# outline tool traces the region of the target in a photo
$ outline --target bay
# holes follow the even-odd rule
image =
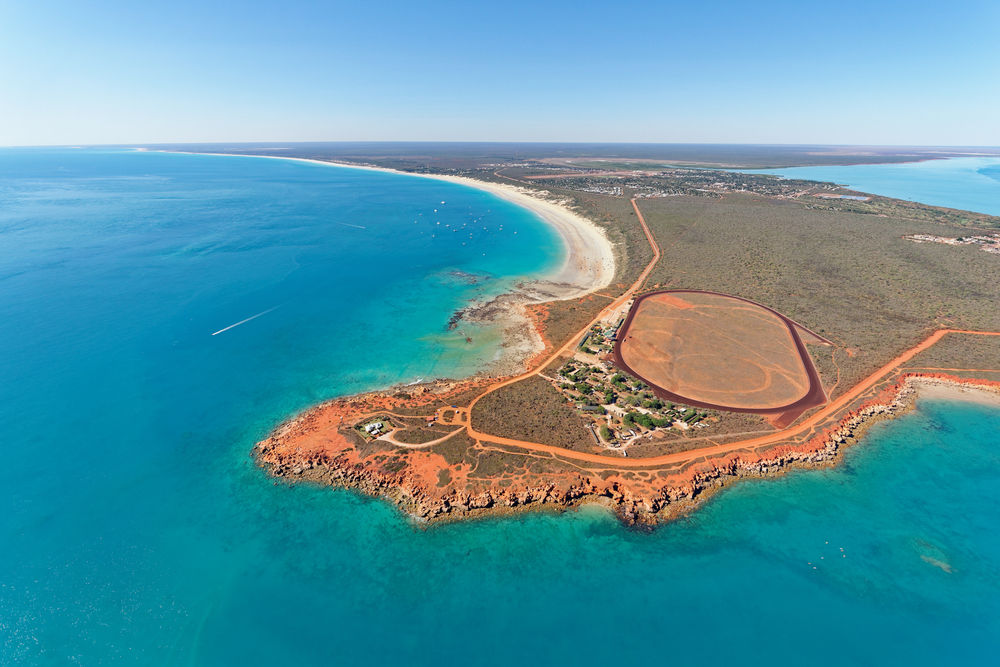
[[[1000,216],[1000,158],[990,157],[936,159],[910,163],[804,167],[758,170],[738,170],[748,173],[772,174],[788,178],[832,182],[858,191],[927,204]]]

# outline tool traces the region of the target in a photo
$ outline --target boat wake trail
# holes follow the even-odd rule
[[[245,323],[264,315],[280,307],[285,304],[281,304],[279,305],[267,310],[241,321],[227,327],[211,334],[213,336],[217,335]]]
[[[336,224],[340,224],[346,226],[354,227],[362,229],[365,229],[365,227],[357,225],[346,223],[339,222]]]

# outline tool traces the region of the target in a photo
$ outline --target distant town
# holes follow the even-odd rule
[[[979,245],[982,250],[989,253],[996,254],[1000,254],[1000,234],[981,235],[958,237],[958,238],[937,236],[924,234],[916,234],[903,237],[909,240],[919,243],[940,243],[950,245]]]

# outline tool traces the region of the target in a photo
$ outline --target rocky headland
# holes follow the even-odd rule
[[[781,474],[793,467],[817,467],[833,465],[846,447],[856,443],[873,423],[910,411],[921,391],[946,389],[949,397],[982,400],[983,396],[1000,401],[1000,383],[934,374],[904,374],[897,382],[842,416],[837,423],[803,442],[780,443],[758,451],[739,450],[707,461],[694,450],[687,464],[659,468],[621,467],[610,457],[607,466],[588,464],[585,468],[569,459],[536,456],[468,438],[460,427],[445,442],[429,447],[398,447],[382,441],[364,442],[349,428],[362,415],[399,408],[409,413],[419,406],[432,407],[477,389],[477,381],[433,384],[412,389],[407,397],[395,390],[328,402],[285,423],[253,449],[257,462],[276,478],[289,482],[308,482],[348,488],[390,500],[419,521],[441,521],[546,508],[564,509],[588,502],[606,504],[628,525],[655,525],[692,509],[722,487],[744,478]]]

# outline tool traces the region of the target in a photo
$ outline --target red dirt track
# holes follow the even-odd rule
[[[477,431],[471,421],[471,413],[474,406],[483,396],[502,387],[540,373],[546,365],[568,351],[591,326],[600,320],[604,312],[617,307],[641,287],[661,257],[661,250],[653,237],[634,198],[631,203],[655,255],[632,287],[590,323],[573,339],[549,356],[547,360],[528,373],[495,384],[471,401],[468,407],[456,410],[453,423],[460,423],[460,415],[468,420],[466,429],[469,436],[481,441],[510,445],[529,450],[592,463],[609,464],[619,467],[652,467],[693,461],[702,457],[710,458],[743,449],[754,450],[785,441],[803,442],[816,433],[817,427],[834,418],[854,401],[903,364],[939,341],[948,333],[990,336],[1000,336],[1000,332],[988,332],[946,329],[936,331],[920,344],[906,351],[814,414],[793,427],[783,419],[776,425],[780,430],[775,433],[751,439],[655,457],[611,459],[606,456],[584,453],[536,443],[500,437]],[[798,331],[803,331],[816,340],[809,342],[829,342],[781,315],[775,313],[793,328],[799,352],[809,358]],[[815,382],[822,392],[817,373]]]
[[[825,403],[827,399],[817,372],[798,332],[801,327],[770,308],[742,298],[702,291],[673,290],[646,294],[637,299],[621,329],[614,353],[615,364],[622,370],[644,381],[664,400],[709,409],[775,415],[780,425],[788,425],[805,410]],[[820,336],[807,332],[814,338],[826,343]]]
[[[901,366],[932,346],[948,334],[984,336],[1000,336],[1000,332],[992,332],[946,329],[933,332],[926,340],[904,352],[838,397],[793,426],[778,425],[781,430],[754,438],[670,454],[648,458],[616,457],[587,453],[531,442],[496,436],[476,430],[472,417],[473,408],[482,397],[502,387],[541,373],[547,365],[564,355],[570,354],[584,334],[605,314],[622,306],[644,283],[662,254],[646,224],[636,202],[631,202],[655,255],[633,285],[567,343],[544,357],[533,370],[486,387],[464,407],[450,409],[451,415],[439,417],[439,424],[465,428],[468,435],[486,447],[492,443],[513,446],[543,458],[553,457],[571,463],[575,460],[608,468],[651,468],[697,462],[724,456],[755,456],[774,445],[782,443],[794,448],[811,448],[844,418],[853,403],[898,372]],[[386,412],[395,404],[392,398],[367,397],[362,407],[345,401],[308,415],[308,419],[295,426],[301,433],[298,440],[288,441],[295,452],[311,443],[317,451],[339,450],[356,452],[338,430],[346,418],[356,419]],[[808,359],[803,340],[815,343],[828,342],[768,308],[791,329],[798,353]],[[691,309],[682,307],[680,302],[689,303],[695,298],[673,290],[667,303],[673,303],[681,313],[689,313]],[[442,394],[415,401],[419,404],[449,397],[453,394]],[[435,455],[433,471],[447,466],[440,456]],[[453,387],[455,396],[469,390],[467,384]],[[437,482],[433,475],[421,483],[430,488]],[[817,375],[812,381],[822,393]],[[739,300],[760,308],[764,307],[745,300]],[[929,369],[934,370],[973,370],[969,369]]]
[[[813,434],[816,427],[831,419],[892,372],[921,352],[929,348],[949,333],[989,336],[1000,336],[1000,332],[985,332],[965,330],[938,330],[921,343],[900,355],[819,411],[793,427],[756,438],[655,457],[611,459],[610,457],[573,451],[561,448],[494,436],[476,431],[471,426],[467,429],[470,436],[489,442],[495,442],[558,455],[564,458],[611,465],[615,467],[652,467],[691,461],[704,457],[708,458],[743,449],[754,450],[788,440],[800,440],[800,436]]]

